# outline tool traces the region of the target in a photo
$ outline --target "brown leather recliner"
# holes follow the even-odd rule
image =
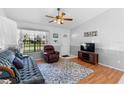
[[[43,52],[44,56],[44,60],[49,63],[57,62],[59,59],[59,52],[54,50],[54,47],[51,45],[47,45],[45,46],[44,47],[44,54]]]

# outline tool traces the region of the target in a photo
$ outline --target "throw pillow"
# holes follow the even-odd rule
[[[21,61],[19,58],[15,57],[15,59],[13,61],[13,65],[18,69],[22,69],[23,67],[22,59]]]
[[[21,53],[16,53],[15,56],[21,59],[23,59],[29,57],[28,55],[24,55]]]
[[[15,56],[21,59],[23,59],[23,54],[21,53],[16,53]]]

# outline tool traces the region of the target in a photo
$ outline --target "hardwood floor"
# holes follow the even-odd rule
[[[77,83],[80,84],[114,84],[118,83],[118,82],[120,79],[124,72],[111,68],[103,66],[104,65],[94,65],[84,62],[77,58],[73,58],[75,59],[67,59],[69,60],[66,59],[68,61],[76,62],[77,63],[93,70],[94,70],[94,73],[93,73],[85,78],[81,80],[79,80],[81,81]],[[43,61],[39,60],[37,60],[38,65],[39,64],[43,63]],[[60,59],[60,61],[65,60],[65,59]]]

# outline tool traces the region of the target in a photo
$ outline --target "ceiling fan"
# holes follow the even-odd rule
[[[64,24],[64,21],[72,21],[74,19],[70,18],[65,18],[65,16],[66,14],[59,9],[61,8],[57,8],[58,14],[57,16],[52,16],[46,15],[46,17],[51,18],[52,18],[51,22],[50,20],[49,23],[54,22],[58,24]]]

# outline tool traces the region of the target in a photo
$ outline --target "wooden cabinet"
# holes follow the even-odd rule
[[[82,61],[90,63],[95,65],[98,64],[98,54],[94,52],[80,51],[78,51],[78,59],[79,57]]]

